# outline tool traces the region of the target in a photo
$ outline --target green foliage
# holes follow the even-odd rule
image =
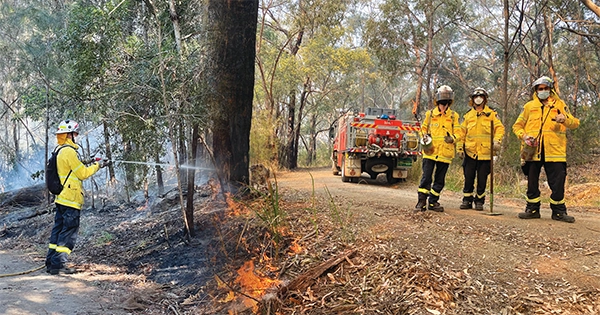
[[[102,231],[102,235],[98,237],[98,238],[95,243],[97,244],[95,245],[106,245],[111,243],[115,238],[115,236],[109,232],[105,231]]]
[[[76,2],[71,6],[67,24],[57,46],[63,52],[62,64],[69,69],[70,79],[67,83],[66,92],[78,99],[86,99],[96,91],[115,48],[115,42],[120,31],[119,25],[102,10],[86,2]]]
[[[346,241],[351,242],[355,240],[355,234],[353,230],[349,229],[352,218],[352,213],[350,210],[350,205],[343,208],[336,204],[336,199],[332,195],[327,186],[325,186],[325,190],[327,195],[329,207],[329,214],[334,222],[340,230],[343,237]]]
[[[600,120],[597,118],[600,117],[600,104],[596,103],[593,107],[589,107],[579,108],[578,117],[580,120],[580,125],[578,128],[567,133],[568,141],[568,149],[567,156],[569,164],[584,164],[590,161],[589,157],[593,153],[597,154],[600,153]]]
[[[259,195],[260,202],[259,207],[254,208],[257,216],[263,223],[269,232],[275,245],[279,246],[281,240],[283,240],[283,228],[286,224],[285,217],[286,219],[286,214],[285,210],[281,208],[278,186],[276,178],[273,185],[269,180],[267,186],[267,191],[263,192],[257,189],[251,189],[254,193]],[[277,249],[276,252],[280,252]]]

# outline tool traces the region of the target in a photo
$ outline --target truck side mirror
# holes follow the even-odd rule
[[[330,139],[334,139],[335,137],[335,129],[334,127],[330,127],[329,132],[329,137]]]

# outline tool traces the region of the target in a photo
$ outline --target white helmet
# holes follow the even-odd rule
[[[75,133],[79,133],[79,125],[76,121],[67,119],[67,120],[62,121],[59,125],[57,130],[54,134],[61,134],[75,132]]]
[[[437,89],[435,101],[436,101],[436,104],[441,101],[449,101],[449,104],[452,104],[454,96],[453,90],[448,86],[446,85],[442,85]]]
[[[551,88],[549,89],[554,89],[554,82],[551,78],[546,76],[543,76],[539,78],[532,83],[532,88],[533,86],[534,92],[537,88],[537,86],[542,85],[542,84],[547,86]]]
[[[488,93],[487,92],[484,88],[478,87],[474,89],[471,95],[471,98],[475,98],[477,96],[483,96],[487,98],[488,97]]]

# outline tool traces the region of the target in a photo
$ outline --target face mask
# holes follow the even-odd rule
[[[473,100],[476,105],[480,105],[484,102],[484,98],[480,96],[476,97]]]
[[[543,91],[539,91],[538,90],[537,95],[540,100],[546,100],[550,95],[550,91],[545,90]]]

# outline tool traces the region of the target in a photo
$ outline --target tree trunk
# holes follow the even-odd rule
[[[310,77],[307,77],[305,82],[303,86],[303,90],[301,94],[300,101],[300,106],[298,112],[298,120],[295,128],[294,137],[295,149],[293,152],[292,159],[293,163],[292,164],[294,170],[298,165],[297,160],[298,162],[299,139],[300,140],[302,118],[304,114],[304,111],[310,91],[310,81],[311,83]]]
[[[182,50],[180,30],[179,19],[176,9],[174,0],[169,0],[169,8],[170,18],[172,22],[173,26],[174,37],[175,39],[177,52],[181,55],[181,50]]]
[[[109,160],[113,160],[112,152],[110,144],[110,139],[108,127],[108,126],[105,120],[103,123],[103,132],[105,148],[106,152],[105,153],[105,157]],[[114,182],[115,180],[115,172],[114,167],[112,164],[108,166],[109,172],[109,182]]]
[[[195,169],[193,168],[197,166],[197,146],[199,138],[199,127],[197,122],[194,122],[192,129],[192,133],[190,149],[191,151],[191,157],[188,162],[191,167],[186,169],[188,170],[187,177],[187,186],[186,207],[185,214],[188,225],[190,227],[189,234],[190,238],[195,236],[194,219],[194,202],[193,204],[195,189]]]
[[[555,83],[554,88],[557,94],[560,95],[560,89],[553,63],[553,45],[552,41],[553,33],[553,28],[551,23],[547,15],[546,8],[544,8],[543,16],[544,20],[544,26],[546,34],[546,38],[548,43],[547,54],[549,72]]]
[[[211,75],[215,78],[212,83],[213,135],[214,155],[219,176],[228,190],[238,189],[240,184],[249,184],[249,145],[252,109],[254,82],[255,57],[256,53],[255,49],[258,11],[258,0],[208,0],[208,19],[211,23],[209,33],[209,44],[213,49],[210,54]]]
[[[296,108],[296,99],[295,90],[290,91],[290,102],[288,106],[288,115],[286,127],[286,131],[287,141],[282,149],[281,159],[281,163],[283,167],[290,170],[295,168],[293,160],[294,151],[297,151],[297,142],[295,142]]]
[[[181,183],[187,183],[187,171],[180,167],[187,164],[187,149],[185,139],[187,139],[187,124],[184,122],[180,122],[177,130],[178,132],[178,143],[177,148],[178,146],[179,166],[180,166],[179,171],[180,175]]]
[[[158,155],[158,151],[155,155],[155,164],[156,162],[155,168],[157,183],[158,191],[158,195],[161,196],[164,194],[164,182],[163,177],[162,168],[160,165],[161,163],[159,153]]]
[[[503,110],[501,119],[504,121],[508,112],[508,81],[509,59],[510,55],[509,48],[509,22],[510,17],[509,12],[509,4],[508,0],[504,0],[503,3],[504,7],[503,8],[504,26],[503,45],[504,52],[503,53],[503,70],[501,88],[501,98],[502,106]]]

